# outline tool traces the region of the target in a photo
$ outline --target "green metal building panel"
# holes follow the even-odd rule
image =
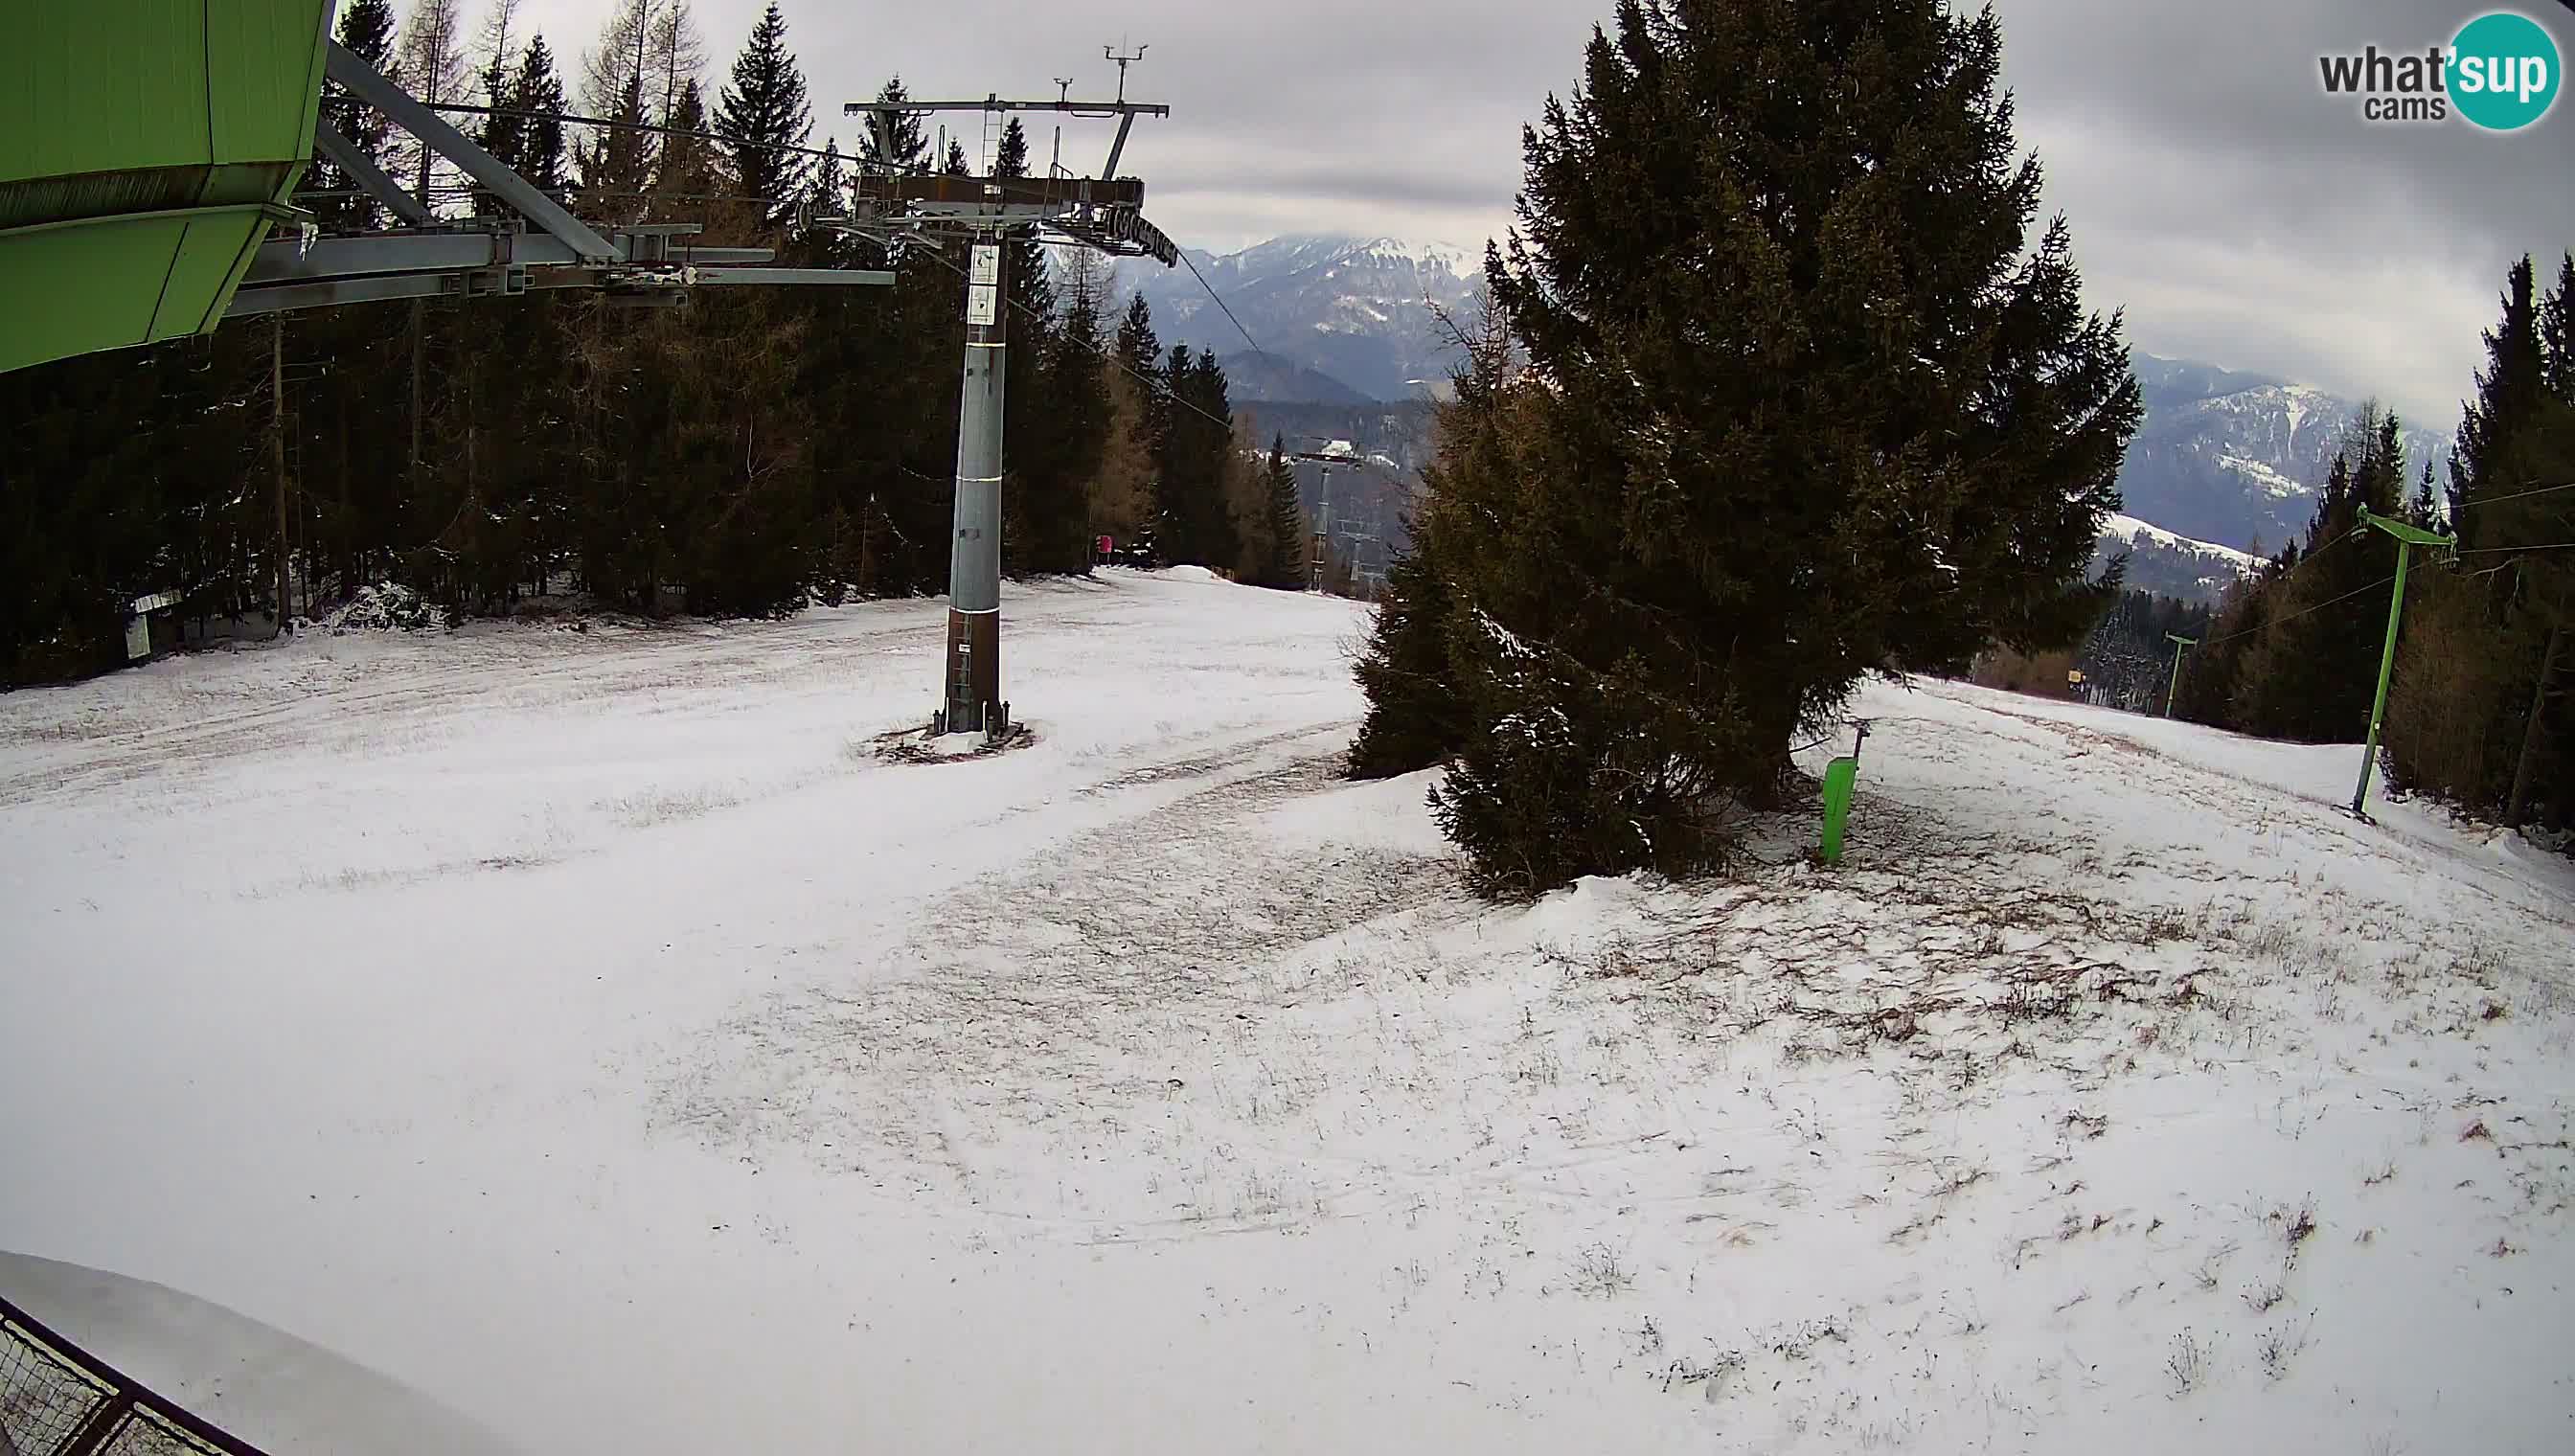
[[[0,369],[200,332],[219,322],[252,255],[309,161],[333,0],[0,0]]]
[[[20,368],[62,356],[59,341],[94,337],[130,344],[147,340],[161,300],[158,290],[137,290],[130,282],[166,270],[185,222],[150,216],[116,223],[46,229],[0,240],[0,265],[9,271],[0,288],[8,294],[6,326],[0,328],[0,370]]]
[[[323,77],[323,40],[332,0],[269,0],[213,7],[234,22],[215,26],[206,37],[207,68],[215,83],[209,90],[207,112],[212,162],[305,161],[310,155]]]
[[[269,218],[258,206],[201,213],[187,219],[169,265],[168,280],[153,321],[151,340],[156,341],[210,331],[220,322],[223,309],[267,230]]]
[[[0,182],[212,161],[206,101],[212,81],[206,39],[212,5],[198,0],[103,0],[94,3],[63,3],[59,0],[0,0],[0,32],[12,41],[0,69],[13,72],[0,87]]]

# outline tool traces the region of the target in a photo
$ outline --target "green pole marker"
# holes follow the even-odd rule
[[[2177,698],[2178,682],[2184,656],[2189,648],[2197,645],[2198,640],[2185,638],[2168,633],[2168,640],[2178,646],[2175,654],[2170,684],[2167,697],[2165,717],[2170,720],[2174,715],[2174,703]]]
[[[2359,511],[2355,529],[2374,527],[2399,540],[2399,555],[2378,682],[2367,729],[2365,752],[2351,808],[2355,815],[2366,818],[2365,801],[2375,767],[2375,756],[2392,676],[2392,668],[2405,597],[2411,547],[2418,545],[2440,548],[2455,547],[2455,539],[2373,514],[2364,506]]]
[[[1849,806],[1854,790],[1859,750],[1869,732],[1868,720],[1857,721],[1857,734],[1852,755],[1833,759],[1827,766],[1823,781],[1823,822],[1819,856],[1826,864],[1838,864],[1842,858],[1844,829]]]
[[[1844,826],[1855,783],[1857,759],[1839,756],[1828,764],[1823,781],[1823,805],[1824,813],[1820,855],[1827,864],[1838,864],[1842,858]]]

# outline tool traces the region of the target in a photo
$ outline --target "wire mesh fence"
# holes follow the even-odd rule
[[[0,1298],[0,1456],[263,1456],[255,1448],[218,1430],[143,1387],[41,1324],[9,1301]]]

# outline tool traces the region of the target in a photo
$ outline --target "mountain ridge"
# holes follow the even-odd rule
[[[1282,235],[1229,254],[1184,247],[1185,266],[1167,271],[1148,262],[1123,261],[1112,274],[1119,295],[1144,294],[1161,341],[1214,352],[1250,386],[1240,396],[1248,400],[1276,399],[1279,388],[1323,389],[1311,375],[1349,392],[1346,399],[1320,392],[1297,400],[1402,402],[1436,394],[1448,378],[1448,351],[1436,323],[1439,312],[1467,307],[1481,281],[1480,262],[1468,249],[1444,242],[1314,233]]]
[[[1151,305],[1161,340],[1215,352],[1230,370],[1238,402],[1353,405],[1438,398],[1453,358],[1438,324],[1440,312],[1470,309],[1482,279],[1479,255],[1456,244],[1391,237],[1296,232],[1229,252],[1184,248],[1190,266],[1169,270],[1131,260],[1118,266],[1111,285],[1122,296],[1140,291]],[[2105,531],[2104,541],[2137,553],[2131,570],[2198,595],[2214,595],[2242,564],[2233,557],[2259,558],[2305,536],[2319,490],[2362,405],[2312,386],[2205,362],[2134,351],[2130,359],[2147,412],[2121,466],[2123,515],[2172,536],[2173,542]],[[2405,428],[2410,478],[2426,459],[2445,462],[2453,441],[2448,431]]]
[[[2261,557],[2305,536],[2319,492],[2363,405],[2310,386],[2137,352],[2131,357],[2147,413],[2127,452],[2119,480],[2124,513],[2184,537]],[[2429,459],[2438,473],[2454,445],[2450,431],[2409,427],[2400,421],[2410,482]]]

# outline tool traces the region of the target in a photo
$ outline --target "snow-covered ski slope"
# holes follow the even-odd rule
[[[1037,744],[984,760],[883,763],[870,740],[925,714],[942,639],[937,603],[860,606],[770,625],[317,638],[0,700],[0,1244],[210,1298],[399,1380],[532,1450],[845,1451],[2563,1451],[2575,1442],[2569,1127],[2575,879],[2561,861],[2389,804],[2374,828],[2340,814],[2358,752],[2245,742],[2194,728],[1952,687],[1874,688],[1848,866],[1807,868],[1797,823],[1762,832],[1738,877],[1689,888],[1597,880],[1517,909],[1467,901],[1413,779],[1349,786],[1332,774],[1358,706],[1345,666],[1363,619],[1348,605],[1158,575],[1011,591],[1006,676]]]

